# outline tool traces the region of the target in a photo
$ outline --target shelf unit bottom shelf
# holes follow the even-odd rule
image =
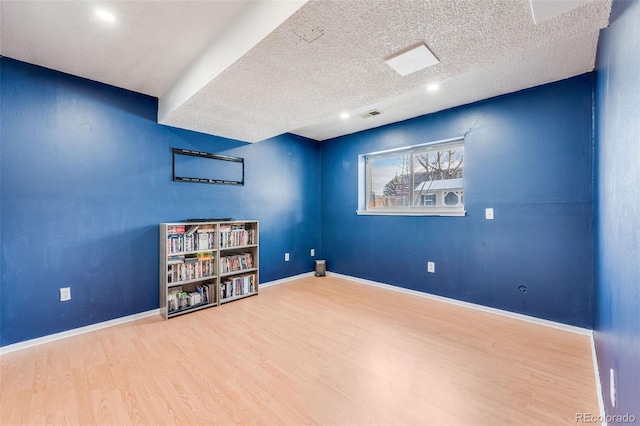
[[[256,295],[259,293],[254,291],[254,292],[249,293],[236,296],[229,297],[220,299],[220,304],[222,304],[236,300],[237,300]]]
[[[178,316],[183,314],[192,312],[203,309],[216,306],[218,305],[217,303],[213,303],[205,302],[206,303],[202,303],[184,308],[176,310],[170,311],[167,314],[167,318],[172,318],[170,317]]]

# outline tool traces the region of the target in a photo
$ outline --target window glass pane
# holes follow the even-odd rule
[[[435,151],[426,151],[414,154],[414,186],[416,206],[425,206],[423,196],[430,195],[433,200],[432,206],[452,206],[461,205],[460,198],[463,190],[464,150],[462,146]]]
[[[401,156],[373,159],[369,163],[371,170],[371,192],[370,207],[376,208],[409,206],[411,198],[410,177],[410,155],[401,155]]]

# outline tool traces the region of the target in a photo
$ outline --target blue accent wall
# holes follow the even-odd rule
[[[591,329],[593,296],[593,136],[592,131],[593,75],[589,73],[566,80],[330,140],[322,143],[322,222],[323,250],[331,271]],[[388,149],[463,136],[465,140],[465,217],[357,216],[358,155]],[[495,208],[495,220],[485,220],[484,214],[487,207]],[[427,261],[435,261],[436,274],[427,273]],[[529,290],[525,293],[518,289],[522,284]]]
[[[0,175],[1,227],[0,346],[158,308],[159,223],[202,217],[229,217],[261,221],[260,276],[262,283],[310,271],[314,265],[308,249],[320,250],[319,216],[320,152],[318,143],[288,134],[254,145],[163,126],[156,124],[157,99],[1,57],[0,61],[1,119]],[[171,146],[246,158],[246,174],[244,187],[173,182],[171,178]],[[71,286],[72,301],[59,302],[59,288]],[[284,252],[291,252],[291,262],[284,262]]]
[[[601,32],[596,69],[595,124],[597,186],[596,191],[596,265],[596,304],[594,333],[606,414],[611,415],[633,414],[640,420],[640,76],[640,1],[614,1],[609,27]],[[612,406],[609,396],[609,369],[615,370],[617,393],[616,407]]]

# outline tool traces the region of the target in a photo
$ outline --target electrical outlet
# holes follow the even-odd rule
[[[285,261],[289,261],[290,257],[289,253],[285,253],[284,259]]]
[[[611,367],[610,372],[610,383],[609,381],[610,387],[610,398],[612,406],[612,407],[616,407],[616,390],[615,373],[613,369]]]
[[[71,299],[71,294],[70,287],[65,287],[67,288],[60,288],[60,301],[67,301]]]
[[[310,251],[310,256],[313,257],[315,256],[315,249],[312,248]]]
[[[430,273],[435,273],[435,262],[428,262],[427,265],[427,271]]]
[[[494,218],[494,209],[492,208],[486,208],[485,211],[485,216],[487,220],[493,220]]]

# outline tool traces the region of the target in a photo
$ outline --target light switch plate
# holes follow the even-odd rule
[[[60,288],[60,301],[67,301],[71,299],[71,294],[70,287],[65,287],[67,288]]]

